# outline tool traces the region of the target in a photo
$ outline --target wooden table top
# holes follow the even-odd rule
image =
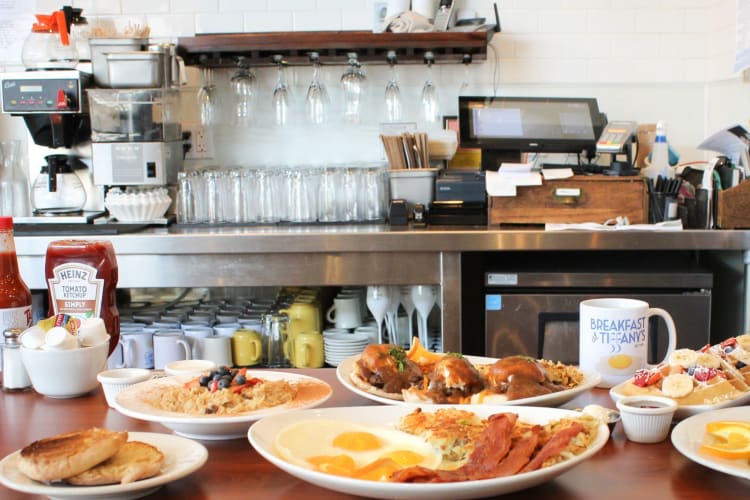
[[[603,498],[632,500],[639,498],[660,499],[746,498],[750,492],[750,482],[706,468],[687,459],[674,448],[669,439],[659,444],[638,444],[627,441],[619,423],[606,446],[597,454],[554,480],[539,486],[508,495],[502,498],[599,499]],[[252,448],[245,438],[222,441],[203,441],[209,452],[208,462],[193,474],[163,486],[146,498],[157,499],[223,499],[234,498],[332,500],[352,497],[308,484],[289,475],[267,462]],[[98,389],[87,396],[66,400],[49,399],[32,392],[16,394],[0,393],[0,457],[5,456],[35,440],[55,434],[93,426],[134,431],[168,433],[172,431],[159,424],[141,421],[124,416],[107,406],[103,393]],[[327,381],[334,389],[333,395],[323,407],[370,405],[377,404],[348,391],[337,381],[334,369],[323,368],[315,370],[292,370]],[[606,390],[595,389],[569,402],[565,407],[580,407],[592,403],[614,407]],[[0,487],[0,497],[7,500],[39,498]]]

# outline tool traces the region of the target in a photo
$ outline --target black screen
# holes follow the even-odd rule
[[[459,122],[461,147],[483,149],[483,155],[499,155],[508,158],[528,152],[571,153],[594,152],[596,143],[606,123],[606,118],[599,111],[596,98],[498,97],[459,96]]]

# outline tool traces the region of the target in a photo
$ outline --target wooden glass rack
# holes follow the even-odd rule
[[[251,66],[273,65],[273,56],[280,55],[290,64],[308,64],[310,52],[318,52],[321,63],[346,64],[348,53],[355,52],[360,62],[386,64],[389,51],[395,52],[397,63],[423,63],[426,51],[432,52],[435,63],[460,63],[486,60],[488,44],[495,32],[489,30],[470,32],[396,33],[375,33],[367,31],[282,32],[230,34],[211,34],[178,38],[178,52],[187,64],[208,67],[235,66],[240,56]]]

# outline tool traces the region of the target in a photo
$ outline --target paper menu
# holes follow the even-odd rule
[[[533,186],[542,185],[542,175],[537,171],[532,171],[533,163],[502,163],[497,172],[491,171],[485,172],[486,185],[486,189],[489,196],[516,196],[516,186]]]

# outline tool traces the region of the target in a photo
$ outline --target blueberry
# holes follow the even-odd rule
[[[211,377],[207,375],[204,375],[199,378],[199,382],[200,386],[206,387],[211,380]]]
[[[222,374],[220,375],[225,375],[230,373],[230,369],[226,366],[221,366],[217,369],[217,373]]]
[[[738,361],[736,367],[737,369],[741,369],[745,367],[747,365],[744,362],[740,361]]]
[[[231,381],[226,379],[227,378],[223,378],[218,381],[218,388],[221,389],[225,389],[231,386]]]
[[[214,373],[212,377],[212,380],[219,380],[224,376],[221,373],[217,372],[218,373]]]
[[[731,353],[735,348],[732,346],[727,346],[724,348],[724,352],[727,353]]]
[[[245,376],[240,374],[235,378],[235,381],[237,385],[244,385],[246,382],[246,378]]]
[[[692,366],[688,368],[688,374],[692,377],[695,371],[695,367],[693,366]]]

